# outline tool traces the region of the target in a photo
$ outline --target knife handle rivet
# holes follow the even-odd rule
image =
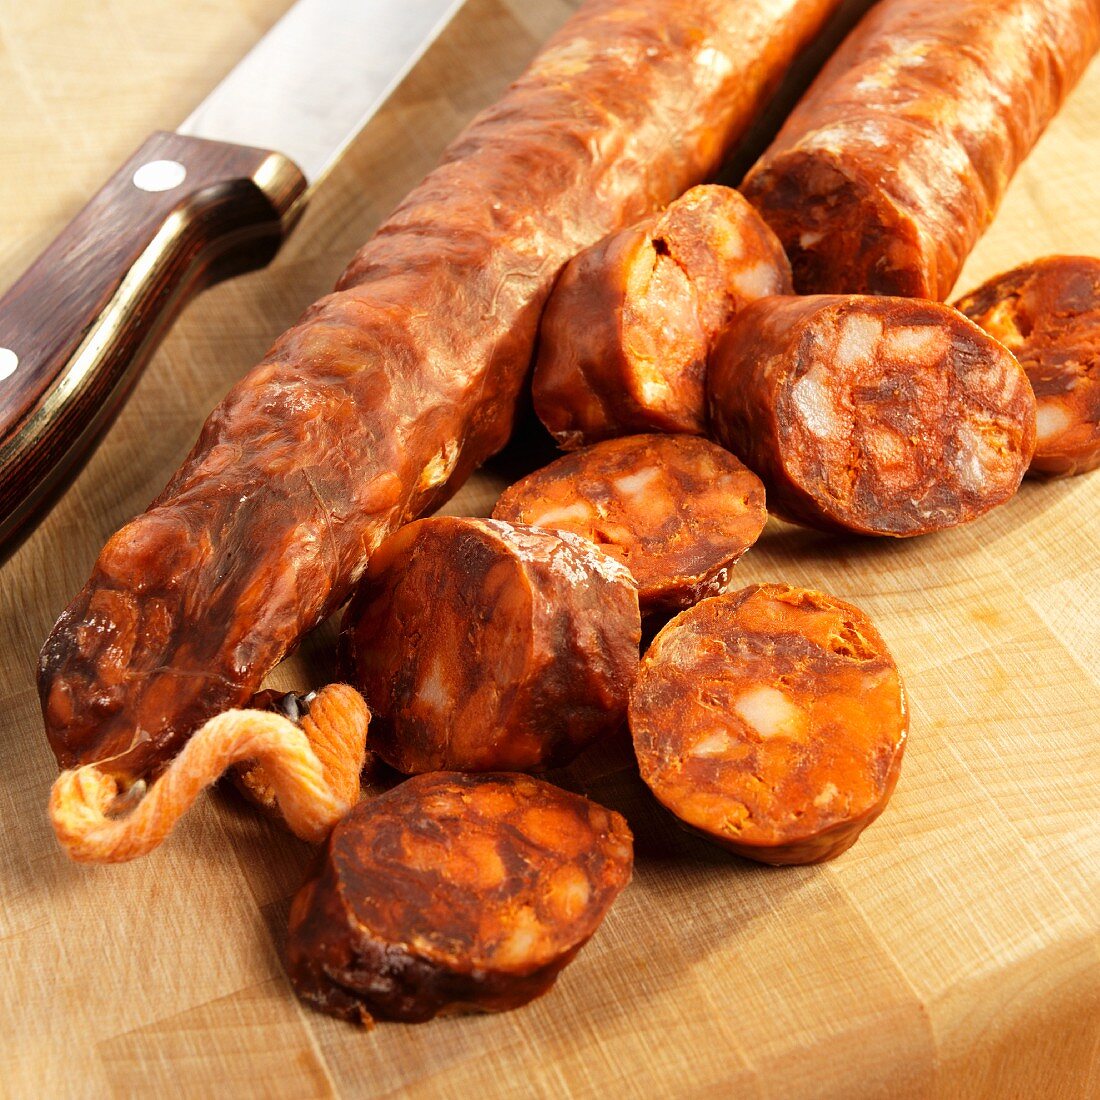
[[[186,168],[181,163],[171,160],[156,160],[141,165],[134,173],[132,179],[133,184],[140,189],[149,192],[161,192],[170,190],[180,185],[186,177]]]
[[[15,352],[8,348],[4,347],[0,347],[0,382],[8,378],[13,375],[19,364],[19,357]]]

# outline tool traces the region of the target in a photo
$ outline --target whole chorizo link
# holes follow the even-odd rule
[[[946,299],[969,252],[990,222],[1013,175],[1100,46],[1100,0],[880,0],[834,55],[743,184],[744,190],[787,247],[799,293],[872,293]]]
[[[317,302],[210,416],[190,457],[151,507],[109,539],[85,588],[58,621],[42,652],[39,681],[47,735],[62,766],[107,760],[122,779],[158,772],[206,717],[247,701],[269,669],[345,599],[375,546],[400,523],[439,504],[509,437],[517,397],[531,359],[538,317],[558,269],[581,248],[659,208],[716,169],[732,140],[744,132],[794,56],[839,5],[839,0],[589,0],[499,102],[478,117],[351,263],[334,294]]]

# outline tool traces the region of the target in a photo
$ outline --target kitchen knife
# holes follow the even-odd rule
[[[146,359],[189,297],[218,280],[266,265],[293,227],[312,189],[462,5],[462,0],[299,0],[175,131],[153,133],[0,300],[0,555],[11,552],[57,492],[66,485],[122,405]]]

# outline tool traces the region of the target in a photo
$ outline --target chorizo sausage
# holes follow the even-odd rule
[[[956,303],[956,307],[1011,350],[1026,371],[1037,399],[1037,445],[1028,473],[1062,477],[1100,468],[1100,259],[1082,256],[1050,256],[1021,266],[992,279]]]
[[[409,524],[390,537],[373,555],[367,573],[345,615],[342,640],[351,675],[372,709],[371,746],[385,762],[405,773],[450,769],[470,771],[533,770],[566,763],[588,745],[623,724],[628,689],[637,666],[641,627],[636,585],[627,570],[591,543],[574,535],[489,520],[436,517]]]
[[[593,541],[629,569],[637,583],[643,613],[677,611],[726,588],[733,565],[758,538],[767,519],[763,484],[736,457],[717,445],[692,435],[641,435],[609,440],[564,456],[505,490],[494,508],[494,518],[572,532]]]
[[[300,998],[327,1013],[369,1025],[374,1018],[414,1022],[461,1011],[500,1011],[518,1007],[548,991],[558,975],[596,931],[615,898],[631,879],[633,838],[621,815],[526,775],[435,773],[410,779],[375,800],[360,803],[334,830],[319,861],[292,902],[286,956],[288,973]]]
[[[608,237],[575,257],[563,268],[543,314],[532,388],[535,411],[559,444],[566,449],[637,431],[705,433],[704,370],[711,345],[730,319],[746,302],[768,295],[793,293],[789,262],[775,235],[740,194],[726,187],[707,185],[693,188],[661,213]]]
[[[403,522],[438,505],[507,440],[532,354],[540,312],[559,268],[583,247],[661,207],[716,170],[731,142],[745,131],[793,58],[840,5],[835,0],[588,0],[495,105],[484,112],[447,149],[442,163],[405,200],[343,273],[336,293],[316,303],[212,413],[187,461],[151,507],[108,540],[88,582],[56,624],[41,653],[38,681],[47,735],[62,767],[103,760],[122,784],[161,770],[204,719],[248,700],[270,669],[347,598],[373,549]]]
[[[833,56],[741,186],[788,249],[799,293],[869,293],[947,299],[971,248],[990,223],[1011,178],[1100,46],[1100,0],[879,0]]]
[[[820,592],[766,583],[708,599],[673,619],[657,636],[643,658],[631,696],[629,721],[642,777],[659,801],[691,829],[747,858],[776,865],[817,862],[835,857],[853,844],[862,830],[882,812],[897,782],[908,732],[907,704],[897,668],[876,628],[859,609]]]
[[[760,476],[767,488],[769,508],[786,519],[827,530],[905,537],[931,532],[975,519],[1015,494],[1035,447],[1035,400],[1026,376],[1010,352],[950,306],[928,301],[868,296],[812,296],[765,299],[746,308],[727,330],[713,356],[707,381],[714,435]]]

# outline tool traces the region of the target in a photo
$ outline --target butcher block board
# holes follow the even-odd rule
[[[1068,1098],[1100,1095],[1100,828],[1100,474],[1049,484],[1028,483],[1013,503],[965,528],[910,542],[844,541],[773,523],[736,571],[741,582],[781,580],[820,587],[865,608],[880,626],[906,678],[912,701],[912,741],[889,809],[850,852],[828,865],[774,870],[737,860],[683,833],[655,807],[621,743],[577,764],[560,780],[625,813],[637,836],[636,876],[592,942],[546,997],[514,1013],[363,1030],[309,1011],[295,1000],[279,962],[289,902],[312,851],[224,794],[204,798],[161,851],[127,866],[85,868],[63,858],[46,823],[45,799],[56,768],[42,734],[33,680],[37,651],[55,617],[80,586],[106,537],[153,498],[190,446],[206,413],[303,308],[333,284],[343,264],[475,111],[492,100],[572,7],[563,0],[472,0],[320,189],[292,241],[270,269],[216,288],[197,301],[176,325],[104,444],[47,520],[0,572],[0,1094],[16,1097],[122,1096],[345,1097],[974,1097]],[[285,8],[285,0],[1,0],[0,282],[7,286],[149,130],[179,121]],[[1100,253],[1100,64],[1095,64],[1016,179],[996,221],[964,272],[961,289],[1032,256],[1058,251]],[[540,448],[530,439],[473,481],[446,510],[485,515],[499,490]],[[331,625],[272,677],[282,687],[321,684],[332,673]]]

